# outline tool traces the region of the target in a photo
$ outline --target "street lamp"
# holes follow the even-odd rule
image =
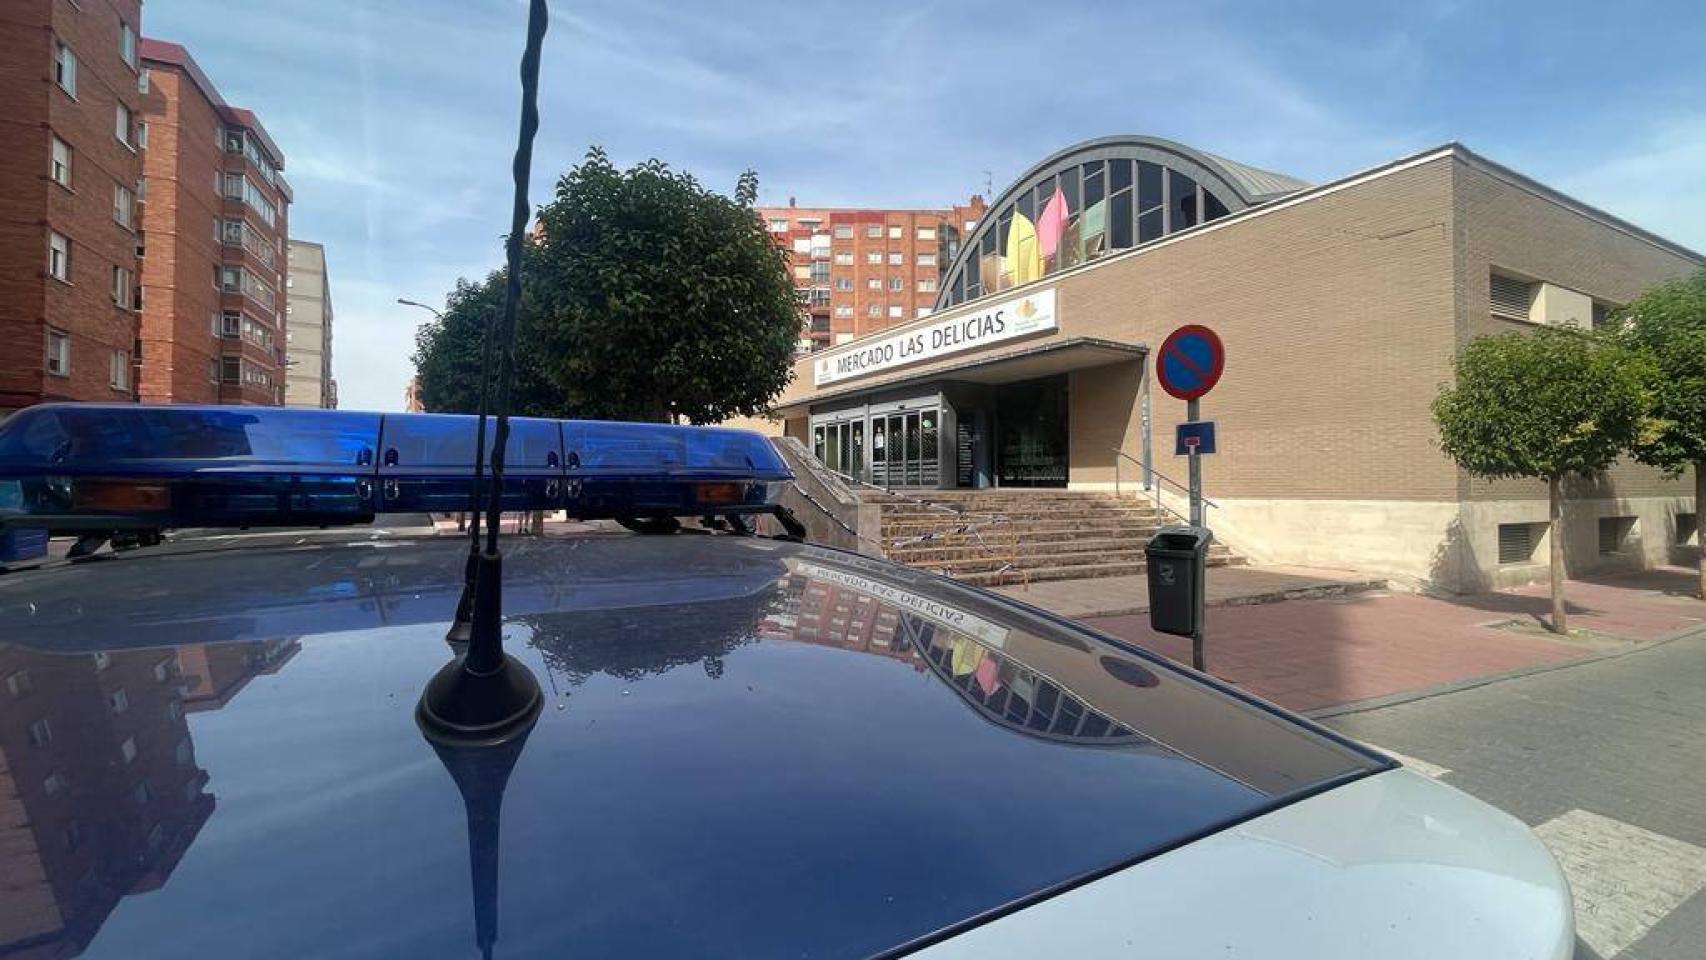
[[[438,310],[427,304],[399,297],[396,302],[401,305],[406,305],[415,307],[426,310],[434,315],[438,320],[442,321],[445,319],[443,314]]]

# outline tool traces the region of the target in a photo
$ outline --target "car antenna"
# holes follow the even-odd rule
[[[455,652],[465,652],[471,636],[473,606],[480,548],[482,482],[486,448],[486,423],[489,411],[490,378],[494,343],[494,312],[488,307],[481,311],[482,331],[482,353],[480,369],[480,389],[473,475],[470,484],[469,498],[471,519],[468,552],[465,564],[463,587],[454,618],[445,638]]]
[[[498,545],[505,457],[514,374],[514,334],[521,289],[522,246],[530,210],[527,195],[534,138],[538,127],[537,93],[542,43],[548,24],[547,0],[530,0],[526,42],[520,68],[522,104],[518,141],[512,165],[514,184],[511,227],[507,240],[507,280],[500,322],[491,335],[496,353],[494,399],[497,413],[491,456],[491,483],[487,494],[486,545],[477,558],[468,648],[430,678],[417,706],[416,718],[424,734],[435,743],[470,744],[502,742],[530,730],[544,704],[541,688],[528,668],[502,649],[502,565]]]

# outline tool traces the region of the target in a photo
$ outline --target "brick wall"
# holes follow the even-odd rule
[[[80,7],[63,0],[15,0],[0,10],[0,124],[4,125],[8,149],[0,155],[0,357],[0,410],[52,399],[127,400],[133,395],[110,386],[112,352],[133,353],[138,320],[135,312],[114,306],[114,266],[137,272],[137,234],[114,219],[114,185],[134,188],[141,174],[141,155],[116,137],[117,106],[123,104],[140,120],[137,72],[120,57],[120,20],[139,30],[140,8],[136,0],[86,0]],[[49,325],[70,335],[71,364],[68,377],[45,374],[44,338]],[[47,276],[47,238],[50,228],[69,238],[72,247],[69,284]],[[54,83],[54,40],[65,42],[78,57],[75,98]],[[49,178],[49,136],[59,136],[72,150],[70,188],[61,187]]]
[[[1488,279],[1493,268],[1525,278],[1556,284],[1609,304],[1624,305],[1658,282],[1692,273],[1701,265],[1673,250],[1612,227],[1531,190],[1521,188],[1468,163],[1455,166],[1456,205],[1460,236],[1459,298],[1462,305],[1460,339],[1532,329],[1532,324],[1491,315]],[[1573,484],[1573,495],[1601,497],[1693,496],[1690,482],[1665,479],[1659,472],[1625,460],[1615,465],[1601,481]],[[1464,492],[1467,500],[1545,499],[1547,490],[1542,482],[1515,480],[1489,481],[1465,477]]]

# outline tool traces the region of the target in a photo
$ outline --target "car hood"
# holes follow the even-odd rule
[[[538,676],[548,700],[538,724],[495,773],[456,771],[421,737],[412,712],[427,678],[453,656],[443,638],[460,588],[465,548],[456,539],[264,538],[188,542],[0,579],[0,741],[13,815],[0,830],[14,856],[0,898],[0,954],[117,956],[462,956],[496,942],[496,955],[872,956],[935,939],[1391,765],[1343,740],[1135,650],[977,590],[850,554],[754,538],[686,536],[513,540],[505,552],[507,649]]]

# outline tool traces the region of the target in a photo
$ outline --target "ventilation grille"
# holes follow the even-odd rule
[[[1598,545],[1600,554],[1615,554],[1622,553],[1634,528],[1635,518],[1611,516],[1598,518]]]
[[[1490,296],[1492,313],[1526,319],[1529,315],[1536,283],[1496,274],[1490,275]]]
[[[1498,529],[1498,560],[1500,564],[1527,563],[1532,558],[1536,539],[1535,532],[1538,525],[1527,523],[1516,523],[1512,524],[1499,524]]]

